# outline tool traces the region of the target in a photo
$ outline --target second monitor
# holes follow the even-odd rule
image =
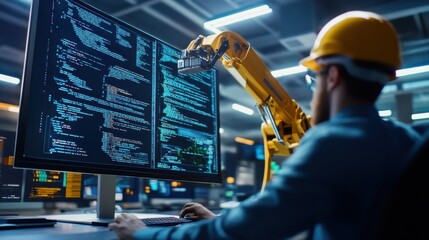
[[[27,170],[25,176],[23,201],[28,202],[71,202],[78,203],[82,205],[89,205],[89,202],[97,199],[98,186],[97,179],[97,175],[54,171],[36,170]],[[133,202],[133,206],[141,206],[140,192],[141,184],[141,179],[130,177],[116,177],[115,196],[116,203],[117,202],[129,205]]]

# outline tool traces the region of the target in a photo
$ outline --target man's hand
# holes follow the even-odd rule
[[[115,232],[121,240],[125,240],[132,239],[135,232],[146,226],[142,221],[135,216],[130,214],[126,214],[122,213],[122,214],[116,217],[114,221],[114,223],[110,223],[108,227],[109,227],[109,229]]]
[[[216,215],[202,205],[198,203],[189,203],[185,204],[180,213],[180,217],[185,217],[185,215],[187,219],[194,220],[208,219],[211,218],[216,217]]]

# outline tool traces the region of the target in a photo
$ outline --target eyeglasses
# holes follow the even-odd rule
[[[316,77],[314,72],[309,70],[308,70],[306,75],[305,76],[306,83],[309,88],[313,91],[315,90],[316,81]]]
[[[321,75],[326,75],[328,74],[330,65],[329,64],[326,68],[320,71],[315,72],[310,70],[308,70],[306,75],[305,76],[306,83],[309,88],[313,91],[315,90],[316,80],[317,80],[316,75],[316,74]]]

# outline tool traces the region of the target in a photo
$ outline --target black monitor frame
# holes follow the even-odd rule
[[[26,50],[26,56],[24,65],[23,80],[21,92],[21,108],[19,116],[19,122],[17,131],[15,167],[65,171],[99,174],[118,175],[152,178],[199,182],[221,182],[220,141],[219,134],[216,135],[216,147],[214,154],[216,154],[218,174],[201,174],[193,172],[173,171],[166,172],[162,171],[148,172],[143,172],[139,169],[132,167],[113,168],[110,166],[102,166],[99,164],[83,163],[79,163],[78,166],[72,162],[59,160],[45,162],[43,158],[26,157],[24,153],[27,125],[32,124],[28,112],[34,102],[35,99],[29,99],[30,89],[32,85],[32,81],[42,81],[34,77],[43,71],[42,67],[37,65],[41,63],[33,60],[40,60],[46,54],[40,49],[44,49],[47,41],[43,34],[46,30],[50,15],[45,13],[50,12],[52,1],[40,0],[33,0],[31,11]],[[104,13],[81,1],[77,0],[69,0],[79,6],[87,9],[103,17],[140,35],[151,38],[168,46],[172,46],[140,30]],[[215,108],[217,116],[216,122],[219,123],[218,88],[218,82],[216,78]],[[217,70],[215,74],[218,78]],[[215,126],[216,130],[220,126]]]

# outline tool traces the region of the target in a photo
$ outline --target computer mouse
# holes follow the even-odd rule
[[[183,216],[183,218],[194,221],[199,220],[197,216],[191,213],[188,213],[190,214],[185,214],[187,215]]]

